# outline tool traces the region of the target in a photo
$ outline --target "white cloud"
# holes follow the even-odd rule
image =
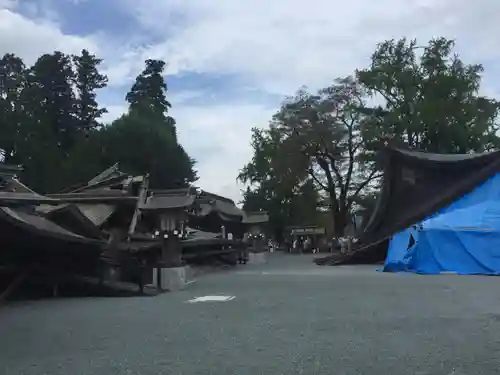
[[[118,118],[127,111],[127,107],[124,102],[124,104],[122,105],[107,105],[105,106],[108,112],[106,113],[101,117],[101,121],[105,124],[109,124],[110,123],[114,120]]]
[[[266,106],[242,104],[207,106],[186,105],[184,100],[191,96],[182,94],[171,96],[173,107],[169,114],[176,118],[179,140],[189,154],[197,160],[197,168],[200,172],[200,180],[196,183],[205,190],[231,198],[237,202],[241,200],[240,190],[244,188],[241,183],[237,183],[236,178],[239,170],[249,161],[252,156],[250,146],[251,127],[264,127],[275,110]],[[107,105],[108,113],[103,116],[103,121],[107,124],[125,112],[127,107],[125,105]]]
[[[189,0],[144,0],[139,3],[129,0],[123,3],[155,37],[163,37],[163,41],[141,51],[121,64],[132,66],[148,56],[167,60],[169,73],[195,72],[212,74],[221,73],[237,74],[246,84],[262,90],[283,95],[291,94],[301,85],[316,87],[327,84],[334,78],[352,73],[354,69],[366,66],[377,43],[387,39],[403,37],[416,38],[423,44],[433,37],[444,36],[457,39],[457,49],[468,62],[486,62],[498,59],[497,33],[500,29],[496,16],[500,13],[500,2],[491,0],[468,1],[464,0],[417,0],[409,1],[383,0],[379,1],[353,0],[346,2],[326,0],[312,0],[305,2],[297,0],[256,0],[246,3],[230,0],[205,1]],[[240,115],[234,113],[241,108],[230,104],[186,113],[189,108],[180,108],[179,125],[191,130],[197,126],[201,129],[217,129],[217,134],[203,130],[204,138],[193,133],[182,139],[195,150],[195,139],[210,142],[215,138],[222,145],[222,135],[227,134],[227,144],[222,147],[218,156],[211,156],[210,162],[200,163],[202,182],[216,189],[226,190],[229,195],[237,194],[233,179],[239,169],[250,157],[248,130],[252,125],[265,126],[272,112],[256,106],[247,106]],[[485,92],[499,94],[499,86],[491,79],[486,83]],[[166,29],[164,21],[175,18],[178,22]]]
[[[175,106],[175,100],[171,115],[176,119],[178,126],[179,139],[189,153],[197,159],[197,166],[200,171],[200,179],[198,183],[203,189],[217,194],[226,196],[237,201],[241,200],[240,190],[244,187],[240,184],[237,184],[236,179],[238,172],[251,158],[250,140],[251,128],[255,126],[260,127],[266,124],[273,113],[274,109],[258,105],[235,104],[231,106],[221,105],[208,107],[204,106]]]
[[[475,59],[487,56],[497,56],[496,39],[497,22],[496,15],[500,14],[500,2],[492,0],[481,0],[474,2],[463,0],[416,0],[410,1],[382,0],[378,1],[356,0],[345,2],[326,0],[312,0],[305,2],[297,0],[256,0],[246,3],[229,0],[206,1],[188,0],[144,0],[140,2],[127,0],[123,3],[153,35],[164,35],[164,41],[140,53],[143,57],[148,54],[166,59],[169,63],[170,73],[189,71],[216,73],[222,72],[239,74],[258,87],[282,94],[287,94],[304,84],[312,86],[322,85],[337,76],[351,73],[354,69],[365,65],[377,42],[388,38],[406,36],[426,40],[434,36],[458,37],[462,51],[467,57]],[[165,28],[165,20],[180,18],[175,27]]]
[[[178,73],[235,74],[243,85],[269,93],[292,94],[301,84],[313,87],[328,84],[333,78],[351,73],[354,69],[366,66],[377,42],[390,38],[415,37],[422,43],[434,36],[447,36],[458,40],[457,49],[467,62],[483,62],[493,66],[500,62],[497,34],[500,29],[496,16],[500,13],[500,2],[491,0],[468,1],[464,0],[353,0],[346,2],[326,0],[256,0],[245,2],[230,0],[121,0],[120,5],[138,20],[148,35],[158,42],[151,45],[137,44],[133,40],[127,45],[102,33],[85,36],[66,35],[60,30],[55,17],[29,19],[16,13],[15,1],[0,0],[0,53],[14,52],[30,61],[42,53],[56,49],[72,53],[86,47],[104,57],[111,85],[119,86],[130,82],[141,69],[146,58],[161,58],[166,60],[169,74],[174,75]],[[234,183],[238,170],[251,156],[249,135],[251,126],[265,126],[273,110],[264,105],[245,104],[245,98],[241,97],[213,106],[187,106],[185,100],[198,96],[196,92],[170,92],[173,105],[172,115],[177,119],[181,141],[189,152],[197,157],[201,177],[200,184],[206,189],[235,198],[239,196],[239,187]],[[500,89],[493,71],[485,83],[485,93],[498,96]],[[110,120],[119,115],[126,106],[111,105],[106,118]]]
[[[97,45],[91,37],[83,37],[63,34],[57,25],[51,21],[45,20],[31,20],[7,8],[2,8],[0,3],[0,54],[9,53],[13,53],[24,58],[27,63],[33,63],[41,54],[50,52],[57,50],[69,53],[78,53],[84,48],[99,54],[99,49]]]
[[[18,0],[0,0],[0,9],[7,9],[11,10],[17,7],[18,5]]]

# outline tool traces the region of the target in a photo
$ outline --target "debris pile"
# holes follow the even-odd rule
[[[56,194],[39,195],[23,184],[17,177],[23,168],[0,164],[0,246],[0,303],[11,296],[50,295],[64,295],[77,289],[89,294],[121,295],[155,293],[148,285],[162,285],[160,280],[153,280],[153,274],[160,278],[161,272],[153,272],[154,269],[180,267],[186,264],[207,264],[211,263],[236,264],[242,249],[249,245],[243,239],[243,234],[256,226],[255,218],[239,209],[231,200],[193,187],[171,190],[155,190],[149,188],[148,176],[131,176],[119,170],[119,165],[115,164],[86,183],[68,188]],[[268,220],[261,215],[261,224]]]

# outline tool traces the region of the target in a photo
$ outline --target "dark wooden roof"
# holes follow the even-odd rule
[[[0,174],[5,174],[14,175],[18,173],[23,171],[23,167],[18,165],[14,165],[2,163],[0,163]]]
[[[87,190],[76,193],[54,194],[47,194],[49,198],[57,199],[62,203],[125,203],[129,202],[135,204],[138,198],[136,196],[132,196],[126,191],[118,189],[109,189],[101,188],[103,189]]]
[[[500,157],[500,151],[492,152],[479,153],[459,154],[445,154],[431,153],[411,150],[407,150],[399,148],[391,148],[389,152],[398,153],[408,157],[425,161],[438,162],[438,163],[445,162],[443,163],[457,162],[476,159],[476,160],[485,158],[492,159]]]
[[[27,205],[50,204],[58,204],[59,200],[58,199],[40,195],[38,194],[26,193],[10,192],[0,191],[0,206],[8,206]]]
[[[245,212],[245,215],[243,219],[243,223],[248,224],[260,224],[265,223],[269,221],[269,216],[267,212],[263,211],[264,212]]]
[[[59,250],[63,250],[65,242],[67,245],[76,244],[82,244],[93,245],[89,248],[90,252],[94,246],[101,247],[105,245],[105,242],[98,240],[86,238],[63,228],[41,216],[18,210],[5,207],[0,207],[0,226],[9,224],[25,235],[21,236],[16,235],[16,241],[23,242],[33,241],[32,246],[36,243],[40,245],[40,251],[51,251],[57,249],[43,249],[47,245],[42,241],[56,241],[61,246]]]
[[[500,172],[500,151],[474,154],[435,154],[392,147],[386,147],[379,153],[379,161],[384,173],[382,188],[378,197],[375,208],[361,236],[358,250],[348,255],[345,260],[338,259],[334,262],[373,262],[382,261],[386,258],[388,239],[392,235],[414,224],[439,211],[464,195],[472,191],[491,177]],[[334,263],[333,259],[317,260],[317,263],[325,264]]]
[[[112,166],[108,168],[87,182],[86,182],[71,186],[60,191],[60,194],[65,193],[74,193],[105,186],[112,186],[113,184],[117,184],[131,178],[128,174],[124,173],[119,170],[119,164],[117,163]]]
[[[228,198],[215,194],[204,191],[195,199],[199,209],[196,215],[199,216],[206,216],[212,214],[218,215],[221,220],[232,222],[242,222],[245,216],[245,212],[235,205],[234,201]]]
[[[144,203],[140,203],[139,208],[142,210],[146,210],[150,211],[170,209],[181,208],[186,208],[192,205],[195,200],[195,196],[191,194],[190,189],[176,189],[174,190],[170,190],[152,191],[152,194],[148,197]]]

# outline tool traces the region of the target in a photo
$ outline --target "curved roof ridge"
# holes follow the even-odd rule
[[[443,153],[443,154],[438,153],[434,153],[416,150],[405,149],[397,147],[389,147],[388,149],[394,152],[397,152],[410,157],[416,158],[422,160],[434,161],[439,162],[453,162],[465,160],[468,160],[486,157],[492,157],[496,154],[500,158],[500,151],[491,151],[478,153],[456,154]]]

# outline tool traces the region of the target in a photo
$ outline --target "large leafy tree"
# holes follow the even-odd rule
[[[156,118],[149,118],[135,112],[124,115],[102,130],[95,134],[97,141],[101,146],[101,165],[111,165],[119,161],[122,168],[130,173],[137,174],[150,173],[150,187],[167,189],[183,187],[197,179],[194,169],[194,161],[190,159],[182,147],[165,124]]]
[[[40,192],[56,191],[64,187],[89,178],[115,162],[119,162],[132,173],[150,173],[153,186],[165,188],[183,186],[197,179],[193,161],[177,141],[174,120],[166,114],[170,105],[166,98],[166,86],[163,76],[164,61],[147,60],[145,69],[137,78],[126,98],[130,105],[128,113],[107,126],[101,126],[99,119],[106,110],[97,103],[96,92],[107,85],[107,77],[98,71],[101,60],[84,49],[79,56],[69,56],[57,51],[51,54],[43,54],[30,69],[25,67],[22,60],[12,55],[5,55],[0,61],[0,137],[1,160],[25,165],[23,179],[28,185]]]
[[[285,163],[280,162],[280,151],[282,136],[276,129],[269,129],[265,130],[254,128],[252,132],[251,144],[254,152],[252,160],[243,167],[238,177],[242,181],[249,184],[243,195],[243,209],[250,212],[264,210],[270,214],[270,227],[275,236],[278,240],[284,231],[285,227],[290,225],[317,224],[318,216],[316,209],[319,198],[318,193],[313,184],[299,168],[292,168],[287,173]]]
[[[149,173],[151,177],[151,186],[158,188],[179,188],[197,180],[197,175],[194,169],[195,161],[189,157],[182,146],[178,143],[175,128],[175,121],[167,114],[170,104],[166,98],[167,86],[163,77],[164,62],[160,60],[146,60],[144,69],[137,77],[131,89],[126,95],[126,99],[129,104],[129,112],[95,135],[101,144],[103,163],[108,164],[118,162],[131,173]]]
[[[480,95],[479,92],[483,67],[477,64],[466,64],[453,52],[454,42],[443,38],[433,39],[425,46],[418,46],[416,40],[403,39],[397,40],[390,40],[378,45],[372,57],[370,67],[357,71],[356,75],[359,82],[384,103],[378,109],[379,119],[378,123],[366,129],[366,136],[376,141],[388,137],[404,142],[411,148],[440,153],[464,153],[472,151],[483,151],[491,149],[498,145],[496,117],[499,109],[499,102]]]
[[[365,100],[366,95],[362,87],[350,77],[335,80],[335,83],[312,94],[303,90],[285,102],[271,123],[271,128],[282,134],[281,153],[281,162],[286,164],[283,170],[290,171],[294,167],[313,180],[316,186],[329,201],[335,235],[342,235],[351,215],[354,203],[364,191],[378,176],[370,155],[366,151],[361,129],[370,125],[373,119],[372,111],[367,111]]]

